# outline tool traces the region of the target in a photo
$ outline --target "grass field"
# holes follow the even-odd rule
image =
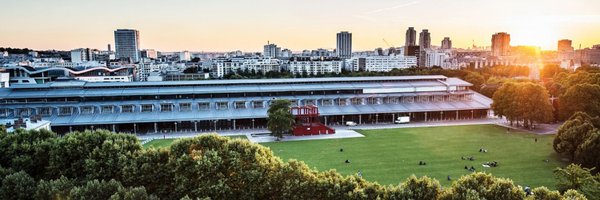
[[[266,146],[271,148],[275,154],[285,160],[290,159],[302,160],[311,167],[321,170],[334,169],[345,175],[354,174],[360,169],[364,178],[384,184],[397,184],[412,174],[419,176],[427,176],[436,178],[444,185],[450,185],[451,181],[446,181],[448,174],[454,179],[471,172],[463,168],[474,166],[477,171],[483,171],[491,173],[495,176],[509,178],[519,185],[555,187],[555,181],[552,170],[563,165],[552,149],[553,135],[541,136],[513,131],[507,135],[506,128],[493,125],[475,125],[467,126],[367,130],[359,131],[367,137],[361,138],[262,143]],[[484,168],[481,164],[488,161],[498,161],[498,167],[492,168]],[[461,156],[475,156],[475,161],[462,160]],[[479,153],[480,148],[488,149],[488,153]],[[423,161],[428,164],[424,166],[418,165],[419,161]],[[340,153],[340,147],[345,151]],[[533,138],[539,139],[536,143]],[[345,163],[346,158],[350,163]]]
[[[455,180],[462,175],[471,173],[463,168],[474,166],[477,171],[483,171],[491,173],[495,176],[509,178],[517,184],[536,187],[543,186],[550,188],[555,188],[555,181],[552,171],[557,167],[564,165],[553,151],[552,146],[553,135],[540,136],[522,132],[512,131],[508,135],[505,128],[493,125],[462,126],[366,130],[359,131],[367,137],[360,138],[276,142],[261,144],[272,149],[275,154],[284,160],[293,159],[302,160],[311,167],[320,170],[334,169],[345,175],[356,174],[359,169],[365,179],[383,184],[397,184],[412,174],[419,176],[429,176],[437,179],[445,186],[452,184],[445,179],[449,175]],[[147,143],[143,147],[167,147],[175,140],[171,139],[158,139]],[[498,167],[492,168],[483,168],[482,163],[489,161],[498,161]],[[473,156],[475,161],[461,160],[462,156],[466,157]],[[488,149],[488,153],[479,153],[480,148]],[[419,161],[423,161],[428,164],[424,166],[418,165]],[[235,136],[233,138],[247,138],[243,136]],[[340,153],[340,147],[345,151]],[[350,163],[344,163],[348,159]]]
[[[143,145],[144,148],[154,148],[167,147],[171,145],[176,139],[155,139]],[[232,136],[225,136],[234,139],[242,139],[247,140],[247,137],[244,135],[236,135]]]

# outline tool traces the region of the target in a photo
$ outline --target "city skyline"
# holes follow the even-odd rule
[[[468,48],[474,44],[478,46],[491,46],[490,37],[497,32],[511,33],[511,46],[526,45],[538,46],[546,50],[556,50],[558,40],[571,39],[574,47],[589,47],[600,42],[594,34],[600,31],[600,2],[589,0],[575,0],[566,4],[562,1],[554,0],[546,1],[536,0],[524,2],[508,1],[489,3],[472,0],[450,1],[403,0],[399,1],[387,0],[375,3],[367,1],[331,1],[315,3],[299,2],[276,3],[266,0],[248,2],[244,1],[197,2],[184,0],[174,1],[88,1],[84,4],[70,0],[46,2],[24,0],[4,2],[0,8],[0,17],[6,19],[0,31],[0,46],[20,48],[69,50],[79,48],[89,48],[106,49],[107,44],[114,44],[113,31],[123,28],[140,30],[140,48],[164,51],[228,51],[237,50],[259,52],[268,41],[296,52],[305,49],[336,48],[336,32],[347,31],[353,33],[353,51],[370,50],[379,47],[388,47],[383,38],[395,47],[403,46],[406,28],[413,27],[418,31],[426,28],[430,31],[432,44],[438,46],[444,37],[450,37],[457,48]]]

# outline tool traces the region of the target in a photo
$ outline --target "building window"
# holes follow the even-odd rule
[[[351,104],[354,105],[362,105],[362,100],[364,99],[360,98],[352,98],[351,100]]]
[[[264,108],[264,102],[262,101],[253,101],[252,104],[253,104],[253,108]]]
[[[122,105],[121,108],[121,112],[124,113],[130,113],[134,112],[134,106],[132,105]]]
[[[332,106],[333,104],[333,100],[331,99],[322,99],[321,105],[324,106]]]
[[[369,97],[368,99],[367,97],[367,101],[366,103],[370,105],[373,105],[378,104],[378,98],[374,97]]]
[[[208,102],[200,102],[199,104],[198,102],[199,110],[209,110],[210,108],[210,103]]]
[[[216,109],[219,110],[224,110],[228,109],[228,102],[216,102]]]
[[[21,117],[28,116],[31,114],[30,111],[30,109],[28,108],[17,108],[16,111],[17,116]]]
[[[238,109],[245,109],[246,107],[246,102],[244,101],[236,101],[235,104],[235,108]]]
[[[141,107],[141,112],[152,112],[153,110],[154,105],[152,104],[142,104]]]
[[[315,104],[315,100],[313,99],[308,99],[304,100],[304,105],[309,106],[314,106]]]
[[[81,114],[93,114],[94,112],[94,107],[92,106],[82,106],[81,108],[80,106]]]
[[[0,109],[0,117],[8,117],[10,112],[10,110],[8,109]]]
[[[180,103],[179,106],[179,110],[183,112],[191,111],[192,110],[191,103]]]
[[[114,106],[110,105],[103,105],[105,106],[101,106],[101,113],[104,114],[109,114],[114,112]]]
[[[160,107],[161,105],[160,109],[161,107],[161,112],[171,112],[173,111],[173,107],[174,105],[169,103],[167,104],[161,104]]]
[[[59,110],[59,115],[72,115],[73,111],[73,107],[60,107]]]
[[[346,106],[347,104],[347,99],[343,98],[340,98],[335,100],[336,102],[335,104],[339,106]]]
[[[38,114],[42,116],[48,116],[52,115],[52,109],[49,107],[43,107],[38,109]]]
[[[292,108],[293,107],[299,106],[298,105],[298,100],[290,100]]]

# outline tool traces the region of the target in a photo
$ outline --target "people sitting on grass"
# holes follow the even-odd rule
[[[487,153],[487,149],[481,148],[480,147],[479,152],[486,153]]]
[[[419,161],[419,165],[426,165],[426,162],[422,161]]]
[[[349,163],[351,162],[347,159],[346,161],[345,159],[345,163]]]
[[[477,170],[472,166],[469,168],[469,171],[474,172]]]
[[[452,180],[449,174],[447,177],[448,182],[449,181],[451,181]]]
[[[481,165],[484,167],[497,167],[497,162],[495,161],[491,161],[493,162],[486,162]]]
[[[340,148],[340,152],[343,152],[344,151],[343,148]]]

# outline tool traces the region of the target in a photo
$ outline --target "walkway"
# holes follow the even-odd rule
[[[560,124],[543,124],[537,125],[537,129],[531,130],[509,126],[509,124],[506,120],[497,118],[492,118],[490,119],[467,120],[451,121],[447,121],[413,122],[405,124],[363,124],[355,126],[331,126],[336,130],[336,134],[331,134],[304,136],[285,136],[281,141],[317,140],[322,139],[333,139],[348,138],[365,137],[354,130],[362,130],[400,128],[434,127],[445,126],[474,125],[493,124],[532,133],[541,135],[550,134],[555,134]],[[200,133],[188,132],[182,132],[163,134],[162,133],[152,134],[138,135],[139,139],[145,142],[155,139],[166,139],[189,138],[207,134],[216,133],[223,136],[232,136],[245,135],[249,141],[257,143],[272,142],[276,141],[275,137],[269,135],[269,131],[265,129],[246,129],[244,130],[228,130],[213,132],[204,132]]]

